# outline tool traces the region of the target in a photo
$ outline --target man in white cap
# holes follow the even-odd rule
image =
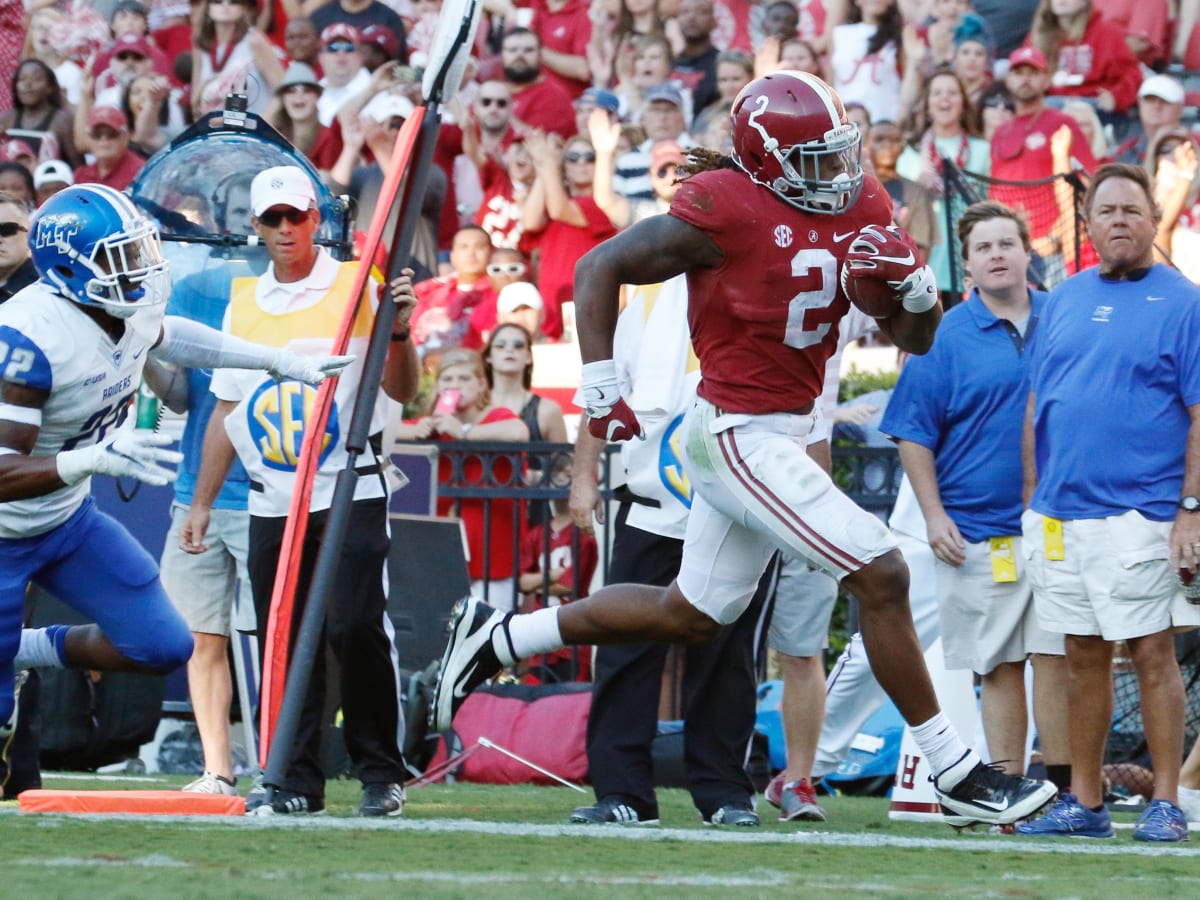
[[[371,455],[358,465],[354,503],[329,602],[325,636],[340,664],[347,750],[363,787],[361,815],[394,816],[403,812],[405,768],[400,750],[404,726],[391,625],[386,613],[387,499],[378,459]],[[191,509],[180,530],[179,544],[186,552],[202,553],[213,501],[236,454],[250,476],[249,575],[259,623],[260,653],[265,640],[276,569],[291,500],[307,417],[315,395],[293,382],[277,383],[268,378],[224,378],[217,372],[210,386],[218,401],[205,434],[203,460],[194,491]],[[336,261],[313,241],[321,220],[311,178],[297,166],[278,166],[261,171],[251,183],[252,226],[271,259],[262,277],[234,279],[224,323],[225,332],[307,351],[332,347],[360,263]],[[309,576],[327,520],[337,474],[346,467],[345,433],[359,386],[377,302],[378,284],[371,280],[363,294],[346,351],[356,357],[339,378],[327,427],[328,443],[315,478],[293,621],[293,641],[309,591]],[[325,696],[324,646],[318,652],[294,744],[291,763],[270,804],[253,791],[246,808],[254,815],[319,813],[324,809],[325,780],[320,755]],[[382,383],[384,393],[401,403],[416,395],[421,366],[409,336],[408,321],[414,301],[409,270],[391,283],[392,300],[399,306]],[[388,410],[383,393],[378,393],[372,417],[372,437],[380,436]]]
[[[1170,75],[1156,74],[1145,79],[1139,88],[1137,105],[1140,128],[1118,148],[1115,155],[1118,161],[1147,165],[1146,150],[1157,134],[1171,128],[1181,127],[1185,96],[1184,87]]]
[[[52,196],[70,185],[74,184],[74,175],[71,166],[64,161],[55,159],[42,162],[34,170],[33,175],[37,206],[39,206]]]

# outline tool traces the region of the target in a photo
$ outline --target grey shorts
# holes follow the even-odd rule
[[[190,508],[175,502],[171,509],[171,523],[161,558],[161,581],[173,604],[184,618],[192,632],[229,636],[240,578],[244,595],[237,604],[241,610],[248,611],[249,621],[241,614],[237,620],[238,630],[252,631],[254,608],[251,598],[246,564],[248,545],[249,513],[244,510],[214,509],[205,538],[208,548],[203,554],[188,554],[179,547],[179,530]]]
[[[800,560],[785,558],[779,576],[767,640],[770,649],[788,656],[807,657],[819,655],[827,646],[831,616],[838,592],[838,584],[832,576],[812,568]]]

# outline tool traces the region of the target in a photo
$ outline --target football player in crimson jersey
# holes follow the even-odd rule
[[[836,347],[839,321],[850,305],[839,281],[846,260],[892,285],[901,303],[879,325],[901,349],[920,354],[929,349],[941,315],[931,273],[918,261],[911,239],[891,223],[891,204],[883,187],[860,168],[861,137],[834,91],[816,76],[782,70],[746,86],[733,104],[733,157],[693,151],[687,176],[667,213],[639,223],[585,255],[576,269],[577,316],[584,367],[581,389],[591,433],[615,441],[641,436],[637,417],[619,394],[611,353],[621,283],[655,283],[686,272],[689,286],[689,326],[703,372],[696,403],[684,421],[684,465],[695,492],[679,576],[667,589],[614,584],[575,604],[509,617],[467,597],[456,611],[434,704],[435,726],[444,731],[467,692],[515,659],[568,644],[708,640],[743,611],[771,554],[777,547],[842,580],[859,601],[862,631],[875,675],[898,706],[935,775],[934,783],[946,814],[971,821],[1009,823],[1033,814],[1055,796],[1054,785],[1006,775],[965,746],[938,706],[907,606],[908,570],[889,532],[876,518],[853,504],[805,452],[826,360]]]

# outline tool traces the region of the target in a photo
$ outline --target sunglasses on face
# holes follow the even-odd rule
[[[352,53],[357,49],[355,43],[348,41],[335,41],[328,44],[324,47],[325,52],[332,53]]]
[[[493,264],[488,264],[486,270],[488,275],[493,276],[505,275],[514,276],[518,276],[524,274],[526,270],[524,263],[514,262],[502,264],[497,263]]]
[[[507,349],[509,348],[517,350],[524,349],[528,346],[525,340],[519,338],[511,341],[507,341],[502,339],[494,341],[492,345],[492,349]]]
[[[242,0],[209,0],[209,6],[228,5],[240,5]]]
[[[571,151],[562,155],[565,162],[576,163],[583,162],[588,163],[595,162],[596,156],[595,152]]]
[[[316,94],[317,92],[314,88],[308,85],[300,84],[295,84],[284,89],[284,93],[289,95],[312,94]]]
[[[124,51],[116,54],[115,59],[122,62],[131,61],[143,61],[146,57],[141,54],[131,51]]]
[[[308,220],[310,211],[290,208],[285,210],[267,210],[258,217],[259,222],[269,228],[278,228],[285,218],[292,226],[299,226]]]
[[[674,175],[676,168],[676,164],[670,164],[660,167],[657,171],[657,177],[660,179],[665,179],[670,175]]]
[[[6,238],[14,236],[21,232],[29,231],[27,227],[15,222],[0,223],[0,237]]]
[[[506,108],[510,102],[508,98],[502,98],[480,97],[478,100],[480,106],[486,108],[494,106],[500,109]]]
[[[1015,104],[1001,99],[993,99],[984,104],[985,108],[998,109],[1002,108],[1015,113]]]
[[[1159,146],[1156,150],[1156,156],[1166,156],[1171,154],[1180,146],[1182,142],[1170,142],[1159,145]]]

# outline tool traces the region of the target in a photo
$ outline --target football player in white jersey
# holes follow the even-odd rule
[[[90,475],[100,473],[162,485],[174,480],[179,454],[166,448],[170,437],[134,428],[129,411],[148,355],[183,367],[263,369],[277,378],[316,384],[343,368],[353,357],[305,356],[237,339],[189,320],[163,316],[169,284],[156,228],[125,195],[97,183],[69,187],[46,202],[31,222],[29,241],[40,279],[0,306],[0,741],[15,727],[14,663],[167,673],[185,663],[193,650],[190,632],[161,587],[156,562],[120,524],[97,509],[89,495]],[[21,630],[26,585],[32,581],[95,621],[96,625]]]

